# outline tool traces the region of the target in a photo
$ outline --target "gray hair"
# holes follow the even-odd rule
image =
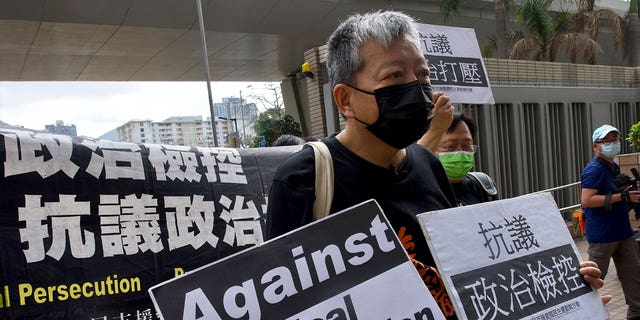
[[[303,139],[299,137],[292,135],[288,134],[284,134],[279,137],[273,142],[272,146],[284,146],[299,145],[303,145],[306,141]]]
[[[331,86],[341,83],[355,85],[355,75],[363,66],[364,62],[360,54],[361,46],[369,40],[373,40],[388,48],[394,39],[405,39],[413,43],[420,49],[419,34],[414,24],[415,20],[411,17],[403,13],[394,11],[377,11],[363,14],[356,14],[349,17],[343,22],[338,27],[329,38],[328,42],[327,67]]]

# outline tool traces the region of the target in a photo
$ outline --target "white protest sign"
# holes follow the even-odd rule
[[[553,199],[549,193],[524,196],[503,200],[421,214],[418,217],[439,270],[444,280],[459,319],[526,319],[531,320],[554,319],[608,319],[608,315],[598,293],[585,282],[579,274],[580,256]]]
[[[289,319],[293,320],[312,319],[341,319],[345,320],[366,319],[418,319],[422,320],[445,319],[403,248],[377,202],[369,200],[260,245],[222,259],[151,288],[149,292],[160,317],[164,319]]]
[[[494,99],[475,33],[474,29],[424,24],[416,24],[420,37],[421,49],[428,62],[430,73],[430,81],[434,91],[443,91],[455,103],[484,104],[495,104]]]

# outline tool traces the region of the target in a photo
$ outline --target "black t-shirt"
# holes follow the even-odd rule
[[[334,164],[334,196],[330,212],[337,212],[372,198],[377,200],[389,220],[397,231],[401,227],[409,228],[414,238],[420,238],[419,246],[426,245],[417,221],[416,215],[424,212],[454,207],[456,203],[454,195],[442,166],[436,156],[421,145],[413,144],[407,148],[406,158],[398,171],[377,166],[361,158],[347,149],[334,136],[323,140],[330,150]],[[272,238],[302,226],[312,221],[313,212],[315,177],[315,162],[312,148],[305,148],[283,162],[275,174],[268,201],[267,238]]]
[[[439,277],[435,275],[434,262],[416,217],[420,213],[454,207],[457,202],[441,163],[433,153],[420,145],[414,144],[406,148],[406,158],[398,171],[377,166],[361,158],[346,148],[334,136],[323,140],[332,154],[334,170],[334,196],[330,212],[337,212],[372,198],[378,202],[407,250],[422,277],[446,315],[454,312]],[[315,177],[315,163],[313,149],[307,147],[284,161],[276,172],[268,200],[267,239],[272,238],[302,226],[312,221],[313,212]]]
[[[469,205],[486,202],[494,200],[489,195],[482,186],[478,180],[473,177],[469,174],[466,174],[460,182],[455,183],[451,183],[451,185],[460,205]]]

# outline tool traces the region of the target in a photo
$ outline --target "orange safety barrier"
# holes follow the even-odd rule
[[[583,216],[583,212],[581,210],[577,210],[572,213],[573,217],[575,217],[578,219],[579,227],[582,232],[585,232],[586,228],[585,223]]]

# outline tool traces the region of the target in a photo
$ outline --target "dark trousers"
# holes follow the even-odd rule
[[[630,237],[621,241],[602,243],[589,243],[588,254],[590,260],[596,262],[602,272],[602,280],[606,276],[611,257],[613,259],[617,274],[623,290],[627,306],[628,304],[627,319],[640,319],[640,251],[634,237]]]

